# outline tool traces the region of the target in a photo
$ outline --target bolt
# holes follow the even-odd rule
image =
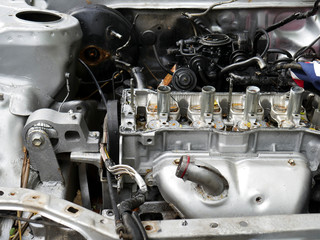
[[[65,78],[68,79],[70,78],[70,73],[68,72],[65,73]]]
[[[175,159],[174,162],[175,165],[179,165],[180,161],[180,159]]]
[[[122,35],[119,33],[113,30],[110,30],[110,35],[119,39],[122,39]]]
[[[291,166],[295,166],[296,164],[294,160],[293,159],[289,159],[288,162]]]
[[[89,132],[89,136],[90,138],[94,138],[97,139],[98,137],[97,133],[95,132]]]
[[[32,135],[32,137],[31,141],[33,145],[33,146],[38,147],[39,147],[44,143],[44,139],[42,135],[38,133],[36,133]]]
[[[186,220],[182,222],[182,226],[187,226],[188,224],[188,222]]]
[[[68,112],[73,120],[77,119],[76,115],[75,115],[73,110],[71,108]]]

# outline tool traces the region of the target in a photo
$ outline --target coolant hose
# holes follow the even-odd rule
[[[124,239],[141,240],[143,239],[143,235],[141,232],[139,227],[131,214],[132,213],[126,212],[125,211],[122,215],[123,222],[126,227],[128,237],[122,236]]]
[[[250,58],[244,61],[239,62],[235,63],[234,63],[223,68],[220,73],[222,75],[234,70],[244,67],[247,67],[252,65],[257,62],[260,68],[260,69],[264,69],[267,66],[265,62],[261,57],[257,56]]]

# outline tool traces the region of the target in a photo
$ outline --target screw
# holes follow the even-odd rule
[[[44,143],[44,139],[42,135],[38,133],[34,133],[36,134],[33,134],[31,141],[33,145],[33,146],[38,147],[39,147]]]
[[[187,226],[188,224],[188,222],[186,220],[182,222],[182,226]]]
[[[113,30],[110,30],[110,35],[119,39],[122,39],[122,35],[119,33]]]
[[[295,166],[296,164],[294,160],[293,159],[289,159],[288,162],[291,166]]]
[[[73,120],[77,119],[76,115],[75,115],[73,110],[71,108],[68,112]]]

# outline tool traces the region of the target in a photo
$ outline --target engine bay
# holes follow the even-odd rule
[[[139,1],[135,2],[99,0],[89,1],[71,0],[66,2],[58,0],[14,0],[0,3],[0,140],[0,239],[248,239],[318,239],[320,231],[320,177],[319,173],[320,153],[320,44],[319,1],[260,1],[232,0],[220,2],[204,1]]]

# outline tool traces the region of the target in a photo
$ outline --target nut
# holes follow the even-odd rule
[[[33,146],[38,147],[39,147],[44,143],[44,139],[42,135],[38,133],[34,133],[36,134],[33,134],[31,141],[33,145]]]
[[[288,162],[291,166],[295,166],[296,164],[294,160],[293,159],[289,159]]]

